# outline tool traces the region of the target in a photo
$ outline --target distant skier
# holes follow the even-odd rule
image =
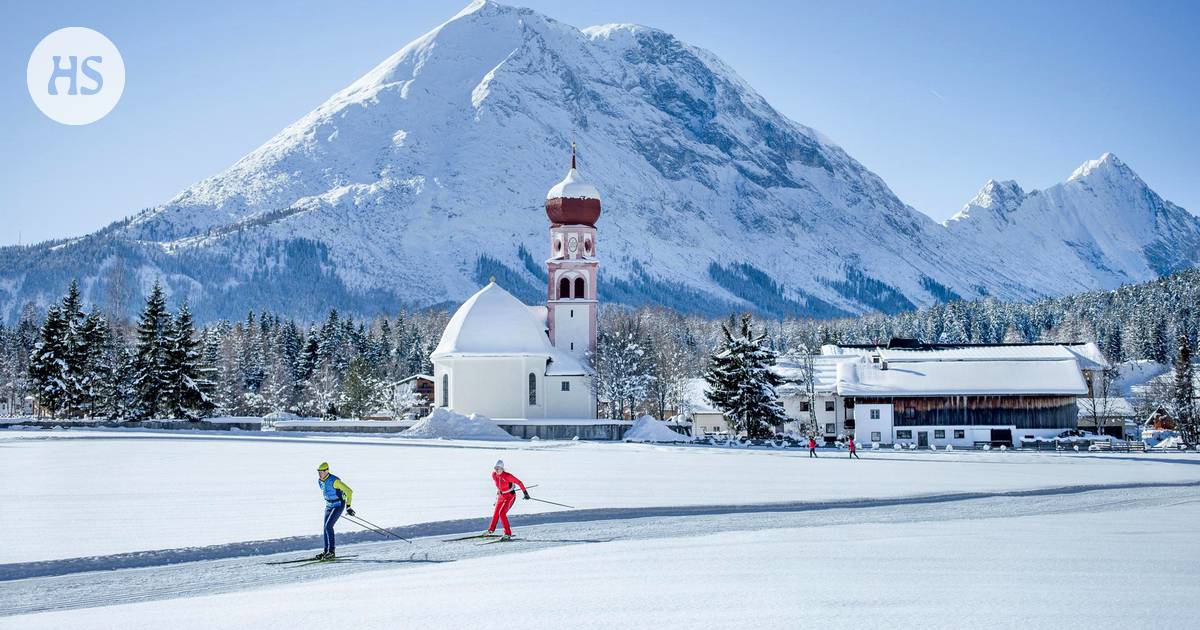
[[[344,512],[350,516],[355,516],[354,510],[350,507],[353,493],[350,487],[336,476],[329,473],[329,464],[323,461],[318,467],[318,484],[323,494],[326,503],[324,523],[324,551],[313,558],[319,560],[330,560],[335,558],[335,542],[334,525]]]
[[[857,459],[861,459],[857,454],[856,449],[856,445],[853,436],[849,436],[848,441],[849,457]]]
[[[808,442],[808,445],[810,458],[814,458],[818,457],[816,453],[816,442],[815,437],[810,435]]]
[[[506,471],[502,459],[495,463],[492,477],[497,489],[497,498],[493,516],[487,531],[485,535],[493,535],[498,521],[503,525],[504,533],[500,540],[506,541],[511,539],[512,533],[507,515],[515,500],[516,489],[514,485],[519,486],[525,500],[529,500],[530,496],[522,481],[512,474]]]

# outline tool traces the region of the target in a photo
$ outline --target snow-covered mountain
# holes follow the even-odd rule
[[[818,316],[879,310],[894,311],[947,298],[989,295],[1018,299],[1143,279],[1195,262],[1200,221],[1156,195],[1113,157],[1090,163],[1062,186],[1026,196],[1017,186],[991,184],[946,227],[902,203],[883,182],[823,135],[782,116],[717,57],[652,28],[617,24],[579,30],[528,10],[479,1],[401,50],[224,172],[194,185],[163,205],[81,239],[0,249],[0,319],[11,319],[27,299],[44,303],[59,296],[71,277],[81,277],[86,298],[113,308],[134,309],[145,286],[162,276],[175,299],[187,296],[200,317],[240,317],[247,309],[270,308],[309,318],[333,307],[363,314],[463,300],[490,276],[528,302],[545,299],[543,260],[548,252],[544,194],[567,170],[571,138],[579,144],[579,168],[603,195],[604,213],[598,224],[602,299],[630,304],[658,303],[688,311],[715,313],[734,308]],[[1075,222],[1092,214],[1104,216],[1082,228]]]
[[[989,181],[963,209],[945,223],[952,234],[987,259],[981,262],[992,268],[1019,272],[1018,281],[1045,291],[1047,286],[1057,284],[1061,294],[1145,280],[1200,264],[1200,221],[1187,211],[1163,199],[1115,155],[1108,153],[1077,168],[1065,183],[1027,193],[1015,182]]]

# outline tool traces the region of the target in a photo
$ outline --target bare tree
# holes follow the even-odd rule
[[[1085,414],[1093,420],[1097,435],[1103,434],[1103,425],[1115,410],[1116,404],[1112,397],[1115,392],[1114,384],[1118,375],[1118,370],[1112,367],[1106,367],[1100,370],[1092,372],[1089,379],[1088,392],[1081,405]]]

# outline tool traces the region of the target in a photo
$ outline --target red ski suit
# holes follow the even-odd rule
[[[502,524],[505,535],[512,535],[507,513],[515,501],[516,490],[512,487],[515,483],[523,493],[527,491],[522,481],[506,471],[499,473],[493,472],[492,477],[497,489],[497,499],[494,512],[488,531],[494,531],[498,521]]]

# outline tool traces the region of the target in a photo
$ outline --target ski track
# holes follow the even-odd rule
[[[476,545],[473,541],[443,542],[440,538],[479,531],[483,518],[435,522],[390,529],[415,541],[382,540],[369,531],[339,533],[340,549],[358,556],[342,562],[291,567],[264,564],[319,547],[319,536],[286,538],[191,549],[177,549],[64,560],[0,565],[0,616],[91,607],[246,590],[379,569],[394,569],[577,544],[595,544],[619,540],[666,538],[722,532],[852,524],[984,519],[1080,512],[1098,512],[1180,504],[1200,501],[1200,482],[1090,485],[1003,492],[977,492],[831,502],[758,504],[578,510],[513,517],[519,544]]]

